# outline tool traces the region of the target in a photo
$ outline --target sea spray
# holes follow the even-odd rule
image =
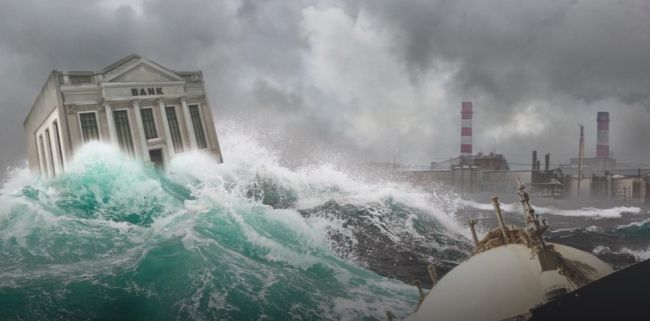
[[[88,144],[78,151],[65,174],[50,180],[31,177],[23,170],[15,171],[0,191],[0,315],[9,320],[188,320],[383,320],[386,309],[403,318],[417,305],[417,291],[405,283],[378,275],[365,268],[372,262],[363,254],[390,247],[405,253],[440,253],[423,259],[454,264],[468,253],[468,244],[451,214],[432,206],[426,194],[397,185],[366,185],[327,164],[296,170],[280,167],[271,153],[240,136],[224,141],[227,163],[217,165],[209,156],[198,153],[179,155],[168,166],[166,174],[120,154],[113,147],[98,143]],[[381,235],[384,244],[370,242],[375,235]]]

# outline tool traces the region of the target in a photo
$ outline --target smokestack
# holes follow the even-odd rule
[[[545,154],[545,171],[547,171],[548,172],[550,168],[550,153],[546,153],[548,154]]]
[[[597,112],[597,147],[596,158],[603,159],[609,158],[609,112]]]
[[[473,115],[472,106],[472,102],[462,102],[461,115],[461,144],[460,149],[461,157],[468,157],[472,156],[472,113]]]
[[[579,198],[581,186],[581,181],[583,177],[583,170],[584,148],[584,126],[579,124],[580,128],[580,132],[579,151],[578,168],[577,195]]]
[[[534,150],[532,152],[532,171],[536,171],[537,161],[537,152],[538,151]]]

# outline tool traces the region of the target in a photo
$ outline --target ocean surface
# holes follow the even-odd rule
[[[210,157],[198,153],[181,155],[168,164],[166,175],[118,153],[112,146],[92,142],[79,150],[64,175],[48,180],[32,177],[25,168],[12,169],[0,190],[0,320],[385,320],[386,310],[402,319],[417,306],[418,291],[410,282],[417,279],[428,285],[425,266],[433,263],[441,276],[469,255],[471,246],[465,222],[469,216],[480,218],[479,231],[495,226],[490,204],[464,199],[447,190],[427,193],[399,183],[367,181],[326,162],[293,170],[282,166],[275,155],[251,137],[238,132],[221,135],[226,164],[216,164]],[[650,215],[641,208],[633,205],[604,209],[562,210],[538,207],[538,213],[547,216],[553,227],[549,239],[590,251],[620,268],[650,255]],[[505,205],[506,217],[512,225],[520,221],[517,205]]]

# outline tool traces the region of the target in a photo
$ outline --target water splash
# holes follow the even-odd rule
[[[451,213],[432,205],[428,195],[398,184],[367,184],[327,163],[296,170],[280,167],[276,157],[245,134],[234,132],[221,138],[227,163],[217,164],[208,156],[198,153],[185,154],[172,160],[165,175],[122,155],[111,147],[98,143],[88,144],[78,151],[66,174],[50,180],[31,177],[25,169],[14,171],[0,192],[0,315],[9,320],[105,319],[110,320],[363,320],[384,319],[385,309],[404,317],[417,304],[417,291],[404,283],[367,271],[377,250],[391,249],[412,259],[418,255],[424,260],[454,264],[468,253],[468,245]],[[378,235],[384,244],[371,242]]]

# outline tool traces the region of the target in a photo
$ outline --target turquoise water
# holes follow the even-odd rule
[[[360,183],[330,166],[325,165],[294,171],[278,166],[274,158],[250,142],[235,141],[227,164],[217,164],[206,155],[190,154],[175,158],[165,174],[122,156],[110,147],[97,143],[86,145],[76,156],[66,174],[50,180],[31,177],[25,169],[14,170],[0,191],[0,318],[6,320],[384,320],[386,309],[403,318],[417,305],[417,290],[399,281],[383,277],[364,269],[354,258],[337,255],[335,243],[327,236],[334,229],[344,234],[345,227],[335,219],[317,216],[306,218],[297,210],[316,207],[332,200],[362,206],[390,198],[392,202],[407,202],[416,207],[428,207],[420,195],[389,186]],[[432,210],[431,216],[442,226],[454,227],[451,219]],[[392,228],[409,232],[408,223]],[[264,187],[270,181],[275,188]],[[268,206],[269,200],[278,206]]]

